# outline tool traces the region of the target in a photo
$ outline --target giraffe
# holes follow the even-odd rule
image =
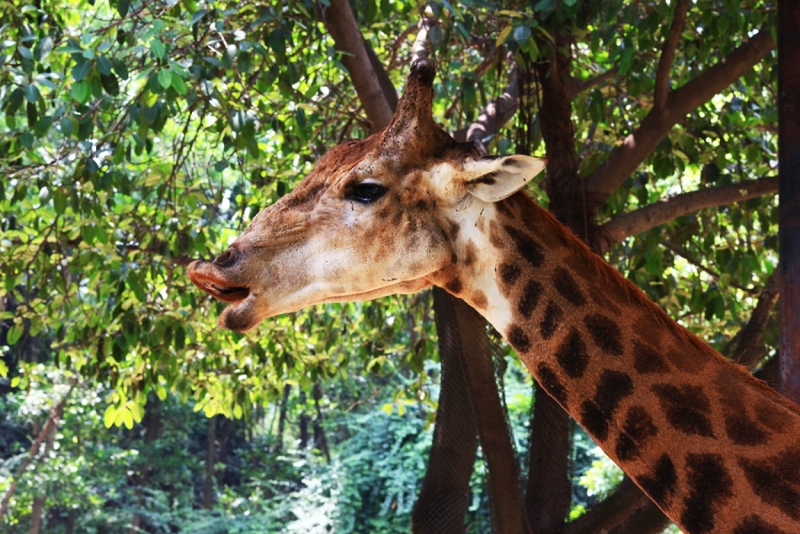
[[[520,189],[543,169],[546,161],[528,156],[481,157],[471,144],[457,143],[435,123],[432,114],[434,63],[418,59],[412,66],[397,112],[385,130],[360,141],[348,141],[329,150],[296,189],[256,215],[247,229],[214,261],[193,261],[187,272],[195,286],[230,304],[219,317],[219,325],[239,332],[252,329],[268,316],[295,311],[316,303],[365,300],[396,293],[412,293],[435,284],[466,301],[504,335],[539,384],[586,429],[596,442],[676,524],[689,533],[788,534],[800,532],[800,409],[685,330]]]

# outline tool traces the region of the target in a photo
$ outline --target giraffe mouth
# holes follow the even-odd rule
[[[210,262],[196,261],[189,265],[187,274],[192,282],[195,286],[219,300],[233,304],[238,303],[246,299],[250,294],[250,290],[248,287],[229,284],[224,281],[214,273],[209,271],[214,268]]]
[[[249,296],[250,290],[245,287],[225,286],[210,282],[204,282],[200,288],[211,295],[220,300],[231,303],[235,303],[240,302]]]

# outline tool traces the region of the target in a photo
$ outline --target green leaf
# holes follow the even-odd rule
[[[22,104],[25,99],[23,90],[20,88],[15,88],[11,93],[8,98],[6,111],[10,115],[12,115],[18,111]]]
[[[23,324],[17,323],[8,330],[7,335],[7,344],[12,347],[20,338],[24,330]]]
[[[104,75],[108,75],[111,73],[112,67],[111,61],[105,56],[100,56],[96,60],[97,67],[100,73]]]
[[[151,50],[156,58],[161,59],[165,56],[166,50],[164,44],[160,41],[156,39],[152,39],[149,44]]]
[[[268,45],[273,52],[280,58],[285,58],[286,54],[286,50],[285,37],[284,32],[279,27],[271,32],[268,36]]]
[[[123,405],[118,407],[115,412],[113,423],[114,426],[120,427],[125,424],[126,418],[126,413],[128,418],[130,418],[132,424],[132,416],[129,411],[127,407]]]
[[[54,122],[54,118],[51,116],[44,116],[37,122],[34,129],[34,133],[37,138],[41,138],[45,136]]]
[[[121,80],[127,80],[129,75],[128,68],[124,62],[115,58],[111,60],[114,71]]]
[[[176,328],[174,335],[173,343],[176,350],[182,350],[185,346],[185,330],[179,324]]]
[[[194,25],[195,24],[209,12],[205,9],[201,9],[196,11],[193,15],[190,20],[190,25]]]
[[[103,89],[111,96],[115,96],[119,95],[120,90],[118,81],[116,76],[112,73],[107,75],[101,75],[100,78]]]
[[[53,48],[54,42],[52,38],[48,36],[46,36],[39,41],[34,49],[33,54],[34,58],[38,61],[42,61],[49,55]]]
[[[82,81],[77,82],[72,85],[71,92],[72,97],[77,101],[82,104],[88,100],[91,90],[91,88],[88,82],[84,80],[80,80]]]
[[[27,132],[22,133],[20,137],[20,142],[23,147],[27,149],[32,147],[34,141],[34,137],[31,133],[26,131]]]
[[[623,50],[620,57],[619,74],[622,75],[626,74],[629,70],[631,66],[634,53],[634,49],[632,47],[628,47]]]
[[[434,25],[430,27],[428,32],[427,37],[430,43],[435,46],[439,46],[444,40],[444,35],[442,29],[438,25]]]
[[[99,171],[99,166],[95,159],[93,158],[88,158],[86,161],[86,170],[91,173],[95,173]],[[97,229],[96,227],[95,230]]]
[[[88,79],[90,86],[91,93],[94,97],[98,99],[103,97],[103,88],[100,76],[94,76],[90,76]]]
[[[107,407],[104,413],[103,421],[105,428],[111,428],[114,424],[116,416],[117,410],[116,406],[112,404]]]
[[[535,5],[534,10],[535,12],[546,11],[552,11],[556,6],[558,0],[541,0]]]
[[[62,135],[67,137],[71,136],[74,130],[74,125],[73,120],[66,116],[65,116],[60,119],[59,124]]]
[[[40,93],[37,87],[33,84],[28,84],[30,85],[25,86],[23,90],[25,99],[32,103],[36,104],[40,97]]]
[[[33,128],[38,120],[38,115],[37,108],[35,104],[31,102],[26,102],[26,114],[29,128]]]
[[[56,187],[52,193],[54,205],[55,210],[57,215],[63,215],[66,209],[67,201],[66,195],[62,187]]]
[[[145,303],[147,299],[146,294],[143,287],[139,280],[138,276],[129,275],[127,282],[129,287],[133,292],[139,302]]]
[[[63,46],[56,50],[56,52],[61,53],[83,53],[83,48],[72,44],[68,44]]]
[[[187,92],[187,88],[182,78],[174,72],[172,72],[171,80],[171,84],[173,88],[179,94],[184,96]]]
[[[169,70],[163,69],[158,73],[158,79],[159,83],[164,89],[168,89],[172,83],[172,76]]]
[[[251,57],[250,53],[242,52],[237,58],[237,66],[240,72],[246,73],[250,71],[252,67]]]
[[[236,404],[233,409],[233,415],[235,419],[241,419],[243,414],[242,413],[242,409],[240,405]]]
[[[130,0],[117,0],[117,10],[120,16],[123,20],[127,15],[130,7]]]
[[[724,14],[720,14],[716,20],[716,26],[717,30],[720,35],[725,35],[728,29],[730,21],[730,18]]]
[[[78,82],[84,79],[89,73],[91,69],[91,62],[83,60],[77,63],[73,68],[72,72],[72,76],[75,81]]]
[[[29,60],[32,59],[32,54],[30,49],[24,46],[21,45],[17,47],[17,50],[21,56],[25,59]]]

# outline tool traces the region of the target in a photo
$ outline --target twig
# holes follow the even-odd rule
[[[666,107],[666,101],[669,94],[669,76],[680,37],[689,5],[689,0],[680,0],[675,6],[672,24],[669,35],[664,42],[656,73],[654,92],[654,99],[653,108],[659,111]]]

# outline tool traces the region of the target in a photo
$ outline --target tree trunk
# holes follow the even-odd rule
[[[525,498],[527,517],[534,534],[547,534],[561,532],[571,504],[572,488],[570,477],[571,436],[573,427],[567,413],[541,388],[537,387],[535,392],[529,444],[528,477]]]
[[[161,415],[160,408],[160,400],[155,396],[149,396],[145,404],[143,423],[145,427],[144,443],[145,445],[142,457],[144,463],[140,466],[140,473],[138,477],[134,476],[133,480],[135,485],[134,492],[139,509],[143,509],[145,505],[144,497],[142,488],[147,487],[152,469],[151,462],[153,452],[151,446],[156,440],[160,432]],[[142,516],[134,512],[129,529],[129,534],[136,534],[141,532],[142,522]]]
[[[316,417],[313,424],[315,447],[323,453],[328,463],[331,461],[330,450],[329,452],[326,436],[322,424],[323,418],[319,403],[319,402],[322,397],[322,390],[318,381],[314,386],[312,392],[316,410]]]
[[[525,532],[518,459],[512,443],[510,430],[507,424],[507,415],[497,387],[485,319],[463,301],[450,297],[454,302],[455,309],[469,384],[469,397],[475,417],[480,444],[487,464],[490,501],[494,530],[499,534]]]
[[[210,510],[213,506],[214,497],[213,494],[215,462],[216,421],[218,416],[212,416],[208,422],[206,456],[205,473],[203,495],[203,507]]]
[[[439,348],[441,360],[441,384],[432,445],[423,484],[412,514],[412,533],[417,534],[464,534],[464,520],[470,496],[469,482],[473,471],[478,442],[475,418],[469,398],[469,382],[463,355],[463,348],[455,307],[457,300],[436,286],[433,291],[436,328],[439,336]]]
[[[778,134],[779,152],[779,218],[781,305],[780,311],[781,331],[780,337],[781,365],[781,392],[792,401],[800,405],[800,336],[795,332],[800,321],[800,39],[800,0],[778,0],[778,82],[779,130]]]
[[[275,452],[279,452],[282,450],[284,429],[287,418],[288,399],[289,399],[291,389],[291,385],[285,383],[284,387],[283,394],[280,406],[279,415],[278,426],[275,445]]]
[[[301,412],[299,418],[300,442],[300,448],[304,450],[307,448],[310,440],[309,431],[309,426],[310,418],[305,411],[306,393],[301,390],[299,396],[299,402],[304,407]]]
[[[65,524],[65,534],[74,534],[75,515],[73,511],[69,509]]]
[[[29,531],[30,534],[38,534],[41,530],[42,515],[45,499],[44,491],[35,497],[33,501],[31,520]],[[44,459],[46,460],[53,447],[55,434],[57,427],[56,422],[50,426],[46,436],[44,452]]]

